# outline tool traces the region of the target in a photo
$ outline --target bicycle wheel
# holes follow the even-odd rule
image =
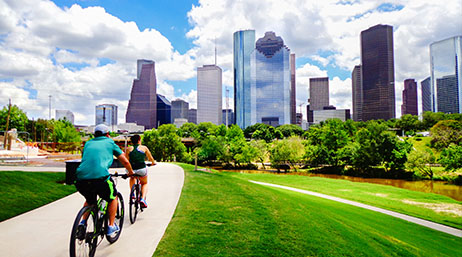
[[[139,188],[136,183],[132,187],[130,194],[129,210],[130,220],[131,224],[135,223],[138,211],[139,206],[140,194]]]
[[[71,257],[80,257],[86,256],[93,257],[95,253],[97,245],[98,238],[98,234],[95,230],[96,226],[96,215],[92,207],[86,206],[81,209],[77,215],[72,228],[70,242],[70,249],[69,247]],[[87,218],[84,226],[80,225],[80,223],[84,216],[87,216]]]
[[[124,212],[125,214],[124,207],[124,201],[121,193],[119,191],[117,194],[118,204],[115,219],[114,224],[117,224],[120,230],[119,231],[115,236],[111,237],[106,234],[106,238],[111,244],[117,241],[122,231],[123,226],[124,222]],[[107,229],[109,224],[108,223],[108,214],[107,212],[106,217],[105,224]]]

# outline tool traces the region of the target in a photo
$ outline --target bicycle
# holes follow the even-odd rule
[[[135,174],[131,176],[134,177],[136,181],[135,183],[132,187],[130,192],[129,211],[130,220],[131,224],[135,223],[137,217],[138,211],[142,212],[144,208],[142,206],[140,202],[141,198],[141,185],[139,179],[141,176]]]
[[[96,251],[97,246],[100,244],[105,236],[108,242],[112,244],[117,241],[122,231],[124,218],[124,201],[121,193],[117,192],[118,205],[116,213],[115,222],[119,227],[120,231],[115,236],[111,237],[106,234],[109,224],[109,214],[107,211],[108,203],[103,199],[98,196],[97,205],[88,206],[84,206],[78,213],[76,217],[72,228],[70,242],[70,257],[85,256],[93,257]],[[121,177],[125,179],[129,176],[125,174],[111,174],[111,177]],[[87,217],[85,226],[80,224],[83,217]],[[115,185],[118,180],[114,180]]]

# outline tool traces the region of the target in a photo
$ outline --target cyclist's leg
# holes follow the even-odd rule
[[[96,204],[97,200],[97,196],[96,192],[94,188],[94,184],[90,181],[86,181],[85,180],[81,181],[77,181],[75,185],[77,190],[81,195],[85,197],[86,200],[83,207]],[[89,213],[84,213],[83,218],[85,221],[88,217]]]
[[[145,199],[145,197],[147,193],[148,187],[147,182],[148,184],[148,177],[147,175],[143,177],[141,177],[139,178],[141,186],[141,198]]]
[[[99,196],[108,202],[109,226],[113,226],[114,224],[115,216],[116,214],[118,201],[117,200],[117,191],[114,183],[112,179],[112,178],[107,179],[107,180],[100,183],[99,190],[98,192]]]
[[[135,184],[136,178],[132,176],[131,176],[129,181],[130,189],[131,190],[134,184]]]

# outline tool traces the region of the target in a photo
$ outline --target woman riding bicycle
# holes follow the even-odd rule
[[[141,139],[139,135],[135,135],[130,138],[133,145],[127,149],[126,154],[133,169],[134,174],[139,176],[141,187],[141,197],[140,202],[143,208],[147,208],[147,204],[145,198],[147,191],[147,184],[148,180],[147,175],[147,170],[145,160],[147,157],[152,163],[154,166],[156,163],[149,150],[146,146],[139,144],[141,143]],[[135,177],[130,177],[130,188],[132,188],[135,183]]]

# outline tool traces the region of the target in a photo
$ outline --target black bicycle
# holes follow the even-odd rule
[[[136,181],[133,185],[130,192],[129,211],[130,221],[132,224],[135,223],[138,213],[140,210],[142,212],[144,208],[142,207],[141,202],[141,185],[139,179],[141,176],[135,174],[131,176],[134,177]]]
[[[115,236],[108,236],[106,233],[109,226],[109,214],[107,210],[109,204],[103,199],[98,197],[97,205],[85,206],[80,210],[75,219],[71,233],[70,244],[70,257],[87,256],[93,257],[95,254],[97,246],[101,243],[105,236],[109,243],[113,243],[117,241],[122,231],[124,220],[124,201],[121,193],[117,192],[118,205],[114,223],[117,224],[120,230]],[[128,177],[125,173],[121,175],[117,174],[111,174],[111,177],[121,177],[125,179]],[[84,217],[88,217],[86,219],[85,224],[80,224]],[[114,182],[116,185],[117,181],[115,178]]]

